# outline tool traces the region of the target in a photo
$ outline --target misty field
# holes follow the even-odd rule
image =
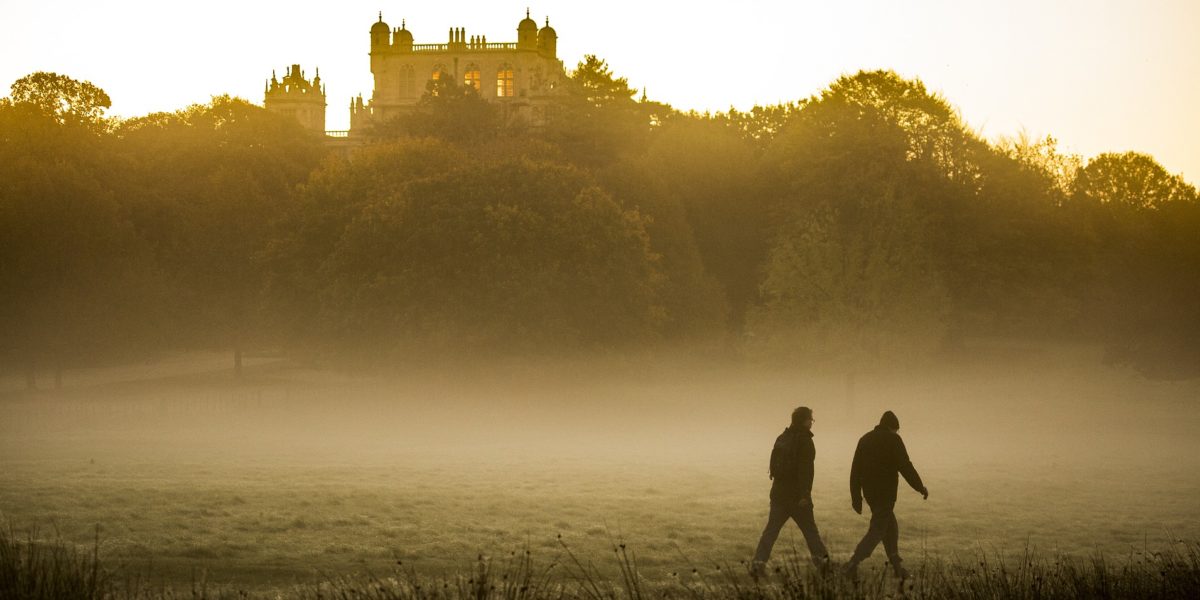
[[[814,407],[817,456],[814,498],[818,523],[836,561],[844,561],[868,522],[849,508],[847,475],[854,444],[886,408],[897,412],[910,454],[930,489],[929,501],[900,485],[901,552],[911,565],[981,556],[1061,555],[1135,560],[1180,541],[1200,540],[1200,382],[1153,381],[1102,364],[1098,352],[1086,347],[1035,348],[994,345],[924,367],[860,373],[849,394],[843,374],[698,361],[624,360],[476,366],[456,372],[411,369],[383,376],[320,372],[276,360],[250,361],[242,382],[223,370],[223,357],[189,356],[142,367],[67,374],[62,391],[20,392],[21,380],[4,380],[0,393],[0,514],[12,529],[89,546],[99,532],[101,557],[154,581],[184,587],[201,574],[213,585],[259,590],[407,568],[433,577],[472,571],[480,555],[499,559],[528,550],[543,563],[564,562],[563,544],[607,575],[619,573],[610,548],[619,541],[636,553],[641,574],[653,582],[691,576],[693,569],[735,568],[750,556],[767,512],[769,446],[796,404]],[[789,524],[776,549],[777,560],[805,550],[795,527]],[[865,567],[882,565],[881,549]]]

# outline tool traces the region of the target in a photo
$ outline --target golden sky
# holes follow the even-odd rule
[[[1192,0],[870,0],[831,2],[756,0],[734,3],[608,1],[602,4],[554,0],[527,6],[540,25],[548,15],[559,36],[558,53],[569,70],[586,53],[598,54],[637,87],[647,86],[650,97],[682,109],[723,110],[804,98],[818,92],[840,74],[885,67],[922,80],[957,106],[970,126],[990,138],[1026,132],[1034,137],[1053,134],[1064,149],[1090,157],[1101,152],[1134,150],[1154,155],[1168,170],[1200,183],[1200,4]],[[465,27],[468,35],[486,35],[491,42],[513,41],[527,5],[481,0],[424,3],[351,0],[341,2],[216,0],[200,3],[0,0],[0,90],[21,76],[42,69],[93,81],[111,94],[117,116],[177,109],[224,92],[261,102],[263,80],[297,62],[312,76],[318,66],[328,89],[327,128],[346,129],[350,96],[371,92],[368,31],[380,10],[389,26],[398,27],[403,17],[418,43],[444,42],[450,27]]]

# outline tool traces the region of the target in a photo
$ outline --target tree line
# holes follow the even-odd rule
[[[34,73],[17,81],[0,108],[0,359],[37,385],[35,374],[191,347],[229,350],[239,371],[243,351],[276,348],[301,356],[384,364],[422,356],[560,354],[680,345],[705,345],[756,360],[849,366],[952,352],[971,339],[996,337],[1101,343],[1109,359],[1157,376],[1193,376],[1200,370],[1200,199],[1195,188],[1142,153],[1105,153],[1086,161],[1060,151],[1054,138],[985,140],[964,124],[949,101],[887,70],[844,75],[812,98],[750,110],[701,115],[642,99],[601,60],[588,55],[570,75],[567,92],[536,126],[514,118],[451,80],[434,81],[411,113],[374,127],[367,143],[350,152],[331,152],[320,136],[244,100],[223,96],[177,111],[121,120],[104,117],[111,100],[100,87],[52,73]]]

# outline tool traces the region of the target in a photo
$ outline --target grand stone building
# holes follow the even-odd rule
[[[525,18],[518,23],[516,42],[489,42],[486,35],[471,35],[463,28],[450,28],[445,43],[416,43],[404,20],[399,28],[391,28],[380,16],[370,29],[370,66],[374,79],[374,89],[368,102],[360,95],[350,101],[350,137],[357,137],[366,132],[372,124],[385,121],[411,109],[424,95],[431,80],[450,78],[461,84],[471,86],[486,100],[499,104],[505,118],[535,124],[543,122],[547,106],[562,92],[565,73],[562,61],[557,58],[557,34],[547,21],[540,29],[527,12]],[[282,84],[268,83],[264,105],[270,110],[296,115],[305,126],[323,132],[325,97],[318,77],[311,82],[305,81],[297,66],[293,66]],[[322,115],[320,123],[308,116],[319,107]]]

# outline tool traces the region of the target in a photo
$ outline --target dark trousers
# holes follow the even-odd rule
[[[798,501],[788,502],[773,502],[770,506],[768,521],[762,533],[754,558],[755,562],[765,562],[769,559],[773,546],[776,541],[781,530],[789,518],[795,521],[804,536],[813,561],[827,557],[827,551],[821,540],[814,516],[812,503],[808,502],[803,505]]]
[[[899,565],[901,561],[898,551],[898,523],[894,513],[894,503],[882,503],[878,506],[872,505],[869,529],[857,546],[850,562],[854,564],[858,564],[870,556],[881,541],[890,562],[894,565]]]

